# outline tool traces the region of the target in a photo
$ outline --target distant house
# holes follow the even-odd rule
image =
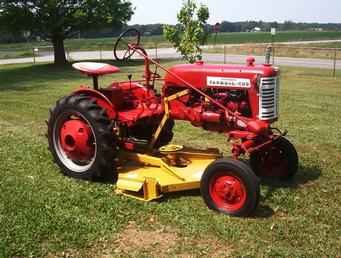
[[[253,30],[252,28],[250,32],[261,32],[261,28],[257,27],[254,27]]]

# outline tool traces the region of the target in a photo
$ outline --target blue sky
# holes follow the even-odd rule
[[[290,20],[298,22],[321,22],[325,23],[330,22],[341,23],[341,0],[252,0],[197,0],[198,3],[206,4],[209,8],[211,16],[209,22],[212,24],[223,20],[234,21],[256,20],[271,21],[277,20],[281,22],[286,20]],[[168,23],[172,24],[176,23],[176,15],[182,4],[183,0],[130,0],[136,9],[133,17],[129,24]]]

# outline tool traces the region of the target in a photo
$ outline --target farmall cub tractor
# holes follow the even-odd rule
[[[98,76],[118,72],[119,68],[108,64],[96,63],[76,63],[72,66],[93,79],[93,88],[83,87],[57,101],[56,106],[51,110],[48,122],[48,133],[49,147],[55,160],[65,175],[82,179],[109,178],[116,183],[117,192],[147,201],[159,198],[165,193],[200,188],[202,197],[209,208],[232,216],[249,216],[256,208],[260,198],[259,176],[290,178],[296,173],[298,165],[298,157],[294,146],[284,137],[286,133],[270,126],[278,119],[279,85],[279,69],[268,64],[254,65],[254,58],[248,58],[246,65],[215,65],[198,62],[194,64],[180,64],[167,69],[150,57],[140,44],[140,35],[137,30],[131,29],[122,34],[115,43],[114,54],[117,60],[126,61],[135,53],[144,58],[145,67],[143,80],[132,80],[132,76],[128,75],[128,81],[115,82],[104,88],[98,86]],[[218,149],[212,148],[201,150],[179,145],[169,145],[173,135],[174,120],[184,120],[197,127],[214,132],[223,133],[231,144],[232,158],[224,158]],[[157,93],[153,85],[157,79],[163,82],[161,94]],[[163,80],[157,72],[157,68],[166,71]],[[238,160],[245,155],[249,158],[249,162]],[[151,72],[150,63],[155,65],[155,71]]]

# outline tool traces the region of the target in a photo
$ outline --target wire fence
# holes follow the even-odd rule
[[[259,45],[252,44],[248,45],[221,45],[208,47],[205,52],[212,54],[222,54],[224,63],[230,62],[232,57],[236,55],[251,55],[256,56],[258,60],[265,58],[266,49],[270,47],[272,51],[271,63],[275,65],[306,67],[327,69],[331,70],[331,76],[336,77],[336,70],[341,70],[341,48],[306,47],[293,45],[277,44],[257,44]]]
[[[27,46],[20,48],[0,48],[0,64],[21,63],[28,63],[53,62],[54,60],[54,51],[53,46],[46,45],[44,46],[35,46]],[[107,44],[101,45],[97,44],[95,50],[93,47],[88,49],[86,48],[65,47],[65,53],[67,61],[92,60],[110,60],[114,59],[112,47]],[[154,43],[148,42],[147,47],[148,52],[154,57],[158,55],[158,50],[162,48],[163,49],[171,47],[169,44],[158,43]]]
[[[310,67],[322,68],[331,70],[331,76],[337,76],[337,70],[341,70],[341,48],[332,48],[310,47],[292,45],[276,44],[245,44],[241,45],[226,45],[206,46],[203,48],[204,56],[208,61],[213,61],[226,63],[231,62],[235,62],[240,63],[245,61],[245,55],[255,55],[259,64],[264,56],[267,48],[271,45],[272,51],[272,63],[276,65]],[[0,64],[21,63],[27,63],[54,62],[54,54],[53,47],[48,45],[42,46],[37,46],[32,45],[19,48],[0,48]],[[66,57],[68,61],[91,60],[114,60],[113,53],[111,46],[98,44],[95,50],[78,49],[66,47]],[[150,55],[157,58],[173,58],[179,56],[168,44],[148,42],[147,48]]]

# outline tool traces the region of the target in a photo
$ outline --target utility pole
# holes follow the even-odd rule
[[[274,66],[275,62],[275,49],[274,44],[276,32],[276,28],[271,28],[271,39],[272,43],[271,41],[272,45],[272,63]]]

